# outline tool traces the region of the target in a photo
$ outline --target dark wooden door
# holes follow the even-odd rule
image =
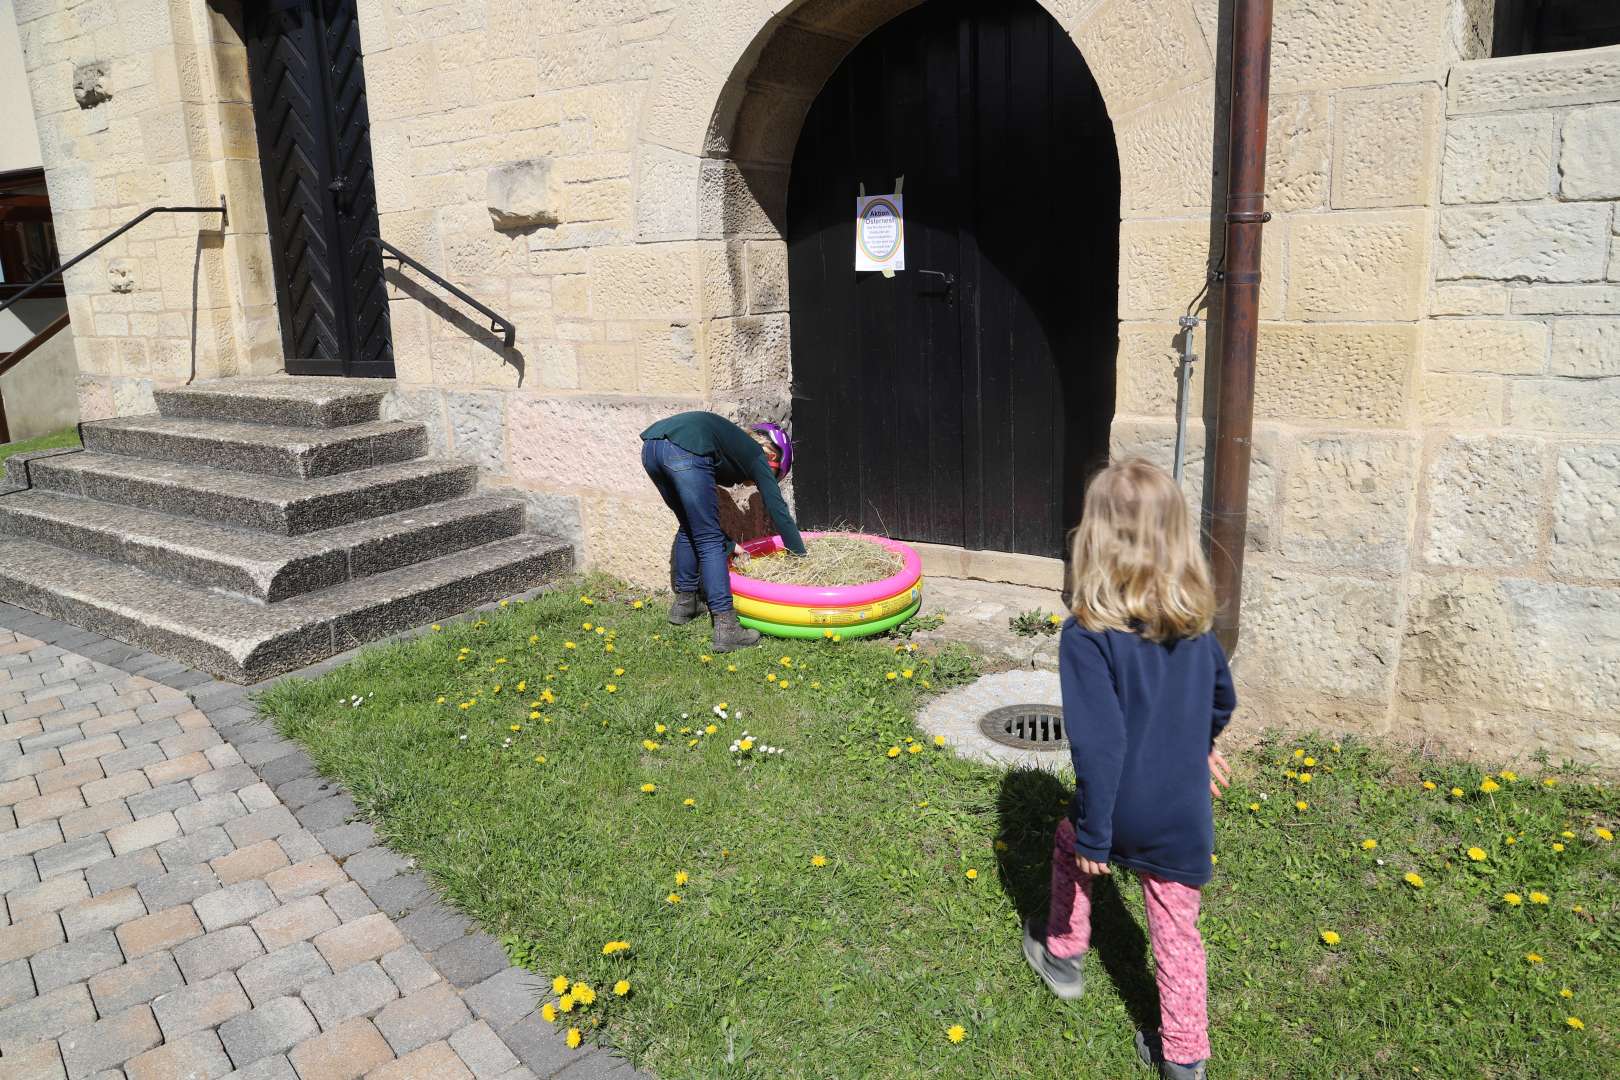
[[[246,5],[245,32],[287,371],[291,373],[391,377],[394,371],[381,253],[368,239],[379,235],[364,81],[355,0],[274,0]]]
[[[931,0],[873,33],[852,51],[813,103],[797,148],[789,189],[788,224],[797,509],[805,527],[848,524],[918,541],[1055,556],[1078,515],[1084,479],[1107,458],[1117,340],[1118,165],[1112,130],[1094,81],[1071,40],[1035,0]],[[854,271],[854,203],[862,184],[868,194],[890,193],[903,176],[906,269],[891,278]]]

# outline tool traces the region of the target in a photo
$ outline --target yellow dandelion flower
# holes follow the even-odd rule
[[[469,709],[475,702],[475,700],[470,700],[465,702],[460,703],[458,707],[464,710]]]
[[[959,1024],[955,1024],[948,1028],[945,1033],[947,1040],[953,1044],[959,1044],[964,1041],[966,1034],[965,1028]]]
[[[885,679],[892,682],[898,678],[898,673],[895,671],[890,671],[885,674]]]
[[[1565,1022],[1570,1028],[1578,1031],[1583,1030],[1585,1026],[1583,1022],[1580,1018],[1573,1016],[1568,1016]]]
[[[1422,786],[1425,790],[1430,791],[1436,790],[1437,786],[1434,781],[1427,780],[1423,782]]]
[[[1529,899],[1532,904],[1541,905],[1547,905],[1550,901],[1550,897],[1546,893],[1539,891],[1532,891],[1529,895]]]
[[[605,627],[600,625],[595,628],[594,632],[598,635],[605,635],[607,631]]]
[[[1533,965],[1538,965],[1544,963],[1544,957],[1535,952],[1527,952],[1524,957],[1527,962]]]
[[[933,744],[937,747],[944,747],[946,744],[946,740],[944,735],[935,735],[933,739]]]
[[[1314,767],[1317,763],[1316,759],[1312,756],[1308,756],[1303,759],[1303,764],[1307,767]]]
[[[644,606],[644,601],[637,599],[632,602],[632,608],[638,610],[642,609]]]
[[[1309,772],[1302,772],[1298,774],[1298,781],[1302,784],[1309,784],[1313,778],[1313,774]]]
[[[580,1029],[571,1027],[568,1030],[566,1037],[566,1044],[569,1049],[576,1049],[581,1045],[582,1037]]]
[[[657,789],[655,784],[649,782],[643,784],[640,789],[643,793],[648,794],[655,793]]]
[[[568,991],[570,981],[564,976],[559,975],[552,981],[552,992],[560,996]]]
[[[755,743],[752,738],[739,740],[738,746],[741,751],[749,751],[754,747]]]
[[[1471,861],[1480,862],[1486,861],[1487,857],[1487,852],[1476,846],[1468,848],[1466,854]]]
[[[1511,907],[1519,907],[1522,903],[1522,896],[1515,892],[1508,892],[1503,895],[1503,901]]]
[[[737,672],[738,668],[736,664],[728,664],[726,668],[727,672],[733,673]]]
[[[1293,752],[1294,759],[1302,759],[1305,755],[1305,751],[1300,748],[1295,748]]]
[[[618,688],[616,684],[607,683],[604,688],[607,693],[612,694],[617,692]]]
[[[976,880],[978,876],[978,870],[970,867],[965,873],[966,879],[970,881]]]
[[[596,996],[595,991],[585,983],[575,982],[572,987],[571,992],[580,1006],[588,1006],[594,1003]]]
[[[1574,839],[1576,835],[1573,831],[1565,830],[1559,834],[1565,839]]]
[[[1479,790],[1484,793],[1491,793],[1499,790],[1500,786],[1493,778],[1485,777],[1479,786]]]
[[[818,681],[812,681],[810,685],[811,689],[815,690],[819,690],[821,687],[821,683]]]
[[[621,667],[616,667],[613,671],[613,673],[616,677],[625,675],[625,669]]]
[[[1578,914],[1583,914],[1585,910],[1583,905],[1579,904],[1574,904],[1571,909],[1572,912]]]
[[[615,646],[610,642],[604,646],[604,651],[610,653],[615,652]]]
[[[539,634],[531,634],[528,640],[531,645],[537,644],[539,640]]]
[[[1542,780],[1542,785],[1549,788],[1556,787],[1558,783],[1558,779],[1554,777],[1547,777]]]
[[[555,1023],[557,1015],[557,1007],[548,1001],[541,1006],[540,1013],[543,1019],[549,1023]]]
[[[683,800],[683,807],[692,808],[696,805],[695,799],[691,798],[687,798]]]
[[[1461,798],[1464,794],[1463,789],[1454,786],[1450,790],[1450,795],[1455,798]]]
[[[437,703],[443,705],[446,701],[446,697],[442,695],[437,697]]]
[[[1612,831],[1605,827],[1599,826],[1594,829],[1595,835],[1601,840],[1605,842],[1612,842],[1614,838]]]
[[[1341,938],[1336,931],[1323,929],[1320,933],[1321,940],[1328,946],[1336,946],[1340,944]]]
[[[604,944],[602,951],[603,955],[613,955],[617,953],[629,950],[630,946],[629,942],[620,940],[614,940]]]
[[[515,733],[522,731],[522,726],[519,724],[513,724],[509,726],[509,730]]]
[[[1504,843],[1508,845],[1516,845],[1518,838],[1515,836],[1509,835],[1505,837]]]
[[[1518,775],[1513,770],[1501,770],[1498,774],[1501,780],[1508,782],[1514,782],[1519,779]]]
[[[689,880],[689,874],[684,871],[677,871],[674,878],[676,886],[683,886],[687,884]]]
[[[672,905],[678,905],[682,899],[679,894],[672,892],[665,897],[666,903]]]
[[[559,1000],[558,1006],[560,1011],[564,1013],[571,1013],[574,1009],[576,1005],[576,1000],[571,993],[564,993]]]
[[[908,753],[915,754],[922,752],[923,746],[917,743],[914,743],[907,747]]]
[[[1341,747],[1339,743],[1333,743],[1330,747],[1331,752],[1336,753],[1341,753]]]
[[[1374,850],[1378,847],[1378,841],[1373,838],[1366,838],[1361,843],[1362,848],[1369,851]]]
[[[655,733],[661,735],[667,733],[667,726],[662,723],[655,723]],[[683,729],[683,734],[685,730]]]
[[[782,656],[779,661],[780,666],[792,668],[793,664],[791,657],[787,656]]]
[[[777,681],[777,677],[775,673],[771,672],[766,675],[766,680],[773,683]]]
[[[828,860],[824,854],[813,854],[810,860],[811,866],[819,868],[827,866]]]
[[[616,996],[623,997],[628,995],[631,990],[631,985],[628,980],[620,979],[614,985],[613,990]],[[640,607],[640,601],[637,601],[636,606]]]
[[[688,749],[697,747],[701,740],[695,737],[688,740]]]
[[[1556,853],[1560,853],[1566,850],[1566,846],[1563,842],[1552,842],[1551,849]]]
[[[1403,880],[1408,884],[1415,889],[1422,889],[1425,883],[1423,878],[1415,872],[1407,872],[1404,876]]]
[[[712,656],[707,654],[700,655],[700,662],[706,664],[712,662]]]
[[[643,739],[642,744],[643,748],[649,752],[655,751],[659,749],[661,744],[651,739]]]
[[[778,688],[784,690],[790,688],[791,684],[790,680],[781,680],[778,684]]]
[[[912,679],[914,675],[914,670],[910,668],[903,669],[901,673],[903,678],[908,679]]]
[[[1560,997],[1566,999],[1572,999],[1574,995],[1573,990],[1566,986],[1560,989],[1559,994]]]
[[[509,662],[506,657],[497,658],[494,662],[498,665],[503,665]]]
[[[892,759],[898,757],[901,752],[901,748],[898,746],[891,746],[886,752],[888,757]]]
[[[1309,809],[1309,803],[1304,800],[1298,800],[1295,804],[1297,810],[1302,812]]]
[[[564,641],[564,648],[567,650],[573,650],[577,648],[576,644],[572,641]]]
[[[1261,808],[1261,804],[1257,802],[1252,802],[1248,804],[1248,809],[1252,812],[1258,812]]]
[[[594,604],[594,600],[588,596],[580,596],[580,602],[586,606],[590,606]]]
[[[711,723],[704,728],[705,733],[711,735],[717,733],[719,727],[715,724]]]

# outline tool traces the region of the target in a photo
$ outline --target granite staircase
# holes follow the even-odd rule
[[[562,540],[526,531],[523,500],[478,492],[476,466],[428,457],[423,425],[378,419],[390,384],[376,380],[277,377],[221,380],[157,392],[158,414],[86,423],[83,452],[31,455],[24,465],[28,487],[0,495],[0,599],[191,664],[227,680],[249,683],[309,664],[358,645],[544,584],[572,568],[571,547]]]

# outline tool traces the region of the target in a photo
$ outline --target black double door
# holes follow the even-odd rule
[[[369,240],[379,235],[367,108],[355,0],[250,0],[244,6],[244,28],[287,372],[299,374],[393,377],[394,369],[381,251]]]
[[[1113,133],[1095,82],[1068,36],[1034,0],[931,0],[868,36],[846,59],[813,103],[796,150],[788,203],[796,495],[805,527],[848,525],[920,541],[1056,557],[1078,516],[1084,481],[1107,457],[1116,352],[1119,172]],[[903,176],[905,267],[891,278],[854,270],[855,197],[893,192]]]

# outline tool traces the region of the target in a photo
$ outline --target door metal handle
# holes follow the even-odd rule
[[[918,275],[927,275],[940,278],[941,287],[936,290],[927,290],[931,293],[944,294],[948,300],[953,299],[955,280],[954,275],[945,272],[930,270],[918,270]]]

